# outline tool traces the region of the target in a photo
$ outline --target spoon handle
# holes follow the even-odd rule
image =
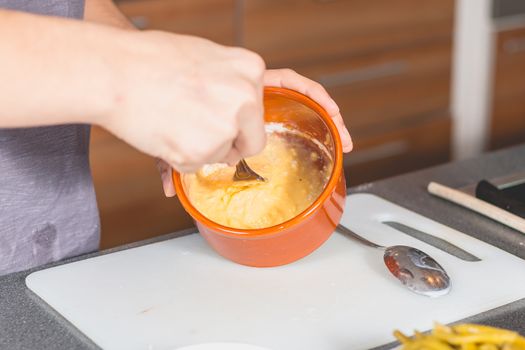
[[[370,241],[360,236],[341,224],[337,224],[336,230],[348,237],[349,237],[362,243],[370,247],[384,250],[386,248]]]

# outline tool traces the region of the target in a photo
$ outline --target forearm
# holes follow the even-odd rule
[[[19,127],[68,123],[92,123],[108,113],[116,97],[115,84],[115,66],[119,59],[115,55],[118,49],[119,30],[72,20],[39,16],[0,10],[0,101],[0,127]]]
[[[136,29],[133,25],[117,7],[112,0],[86,0],[85,4],[84,19],[87,21],[104,24],[124,29]]]

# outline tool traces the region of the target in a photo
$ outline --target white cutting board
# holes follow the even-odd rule
[[[434,320],[444,323],[455,321],[525,297],[524,261],[499,249],[372,195],[355,194],[348,197],[343,223],[364,236],[384,245],[406,244],[414,246],[430,254],[449,272],[453,285],[449,295],[433,299],[414,294],[406,289],[388,273],[383,264],[381,251],[363,246],[339,234],[335,234],[322,246],[308,257],[286,266],[274,268],[252,268],[233,263],[217,255],[199,235],[190,235],[35,272],[27,277],[26,284],[31,289],[103,349],[172,349],[193,344],[212,342],[241,342],[276,350],[357,350],[371,348],[392,341],[392,331],[397,328],[409,333],[415,328],[422,330],[430,328]],[[387,220],[398,221],[440,237],[481,258],[481,262],[466,262],[380,223]]]

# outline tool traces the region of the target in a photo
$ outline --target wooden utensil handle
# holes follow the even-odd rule
[[[427,188],[429,193],[452,202],[479,213],[525,234],[525,220],[518,216],[508,212],[493,205],[476,198],[458,190],[434,182],[430,182]]]

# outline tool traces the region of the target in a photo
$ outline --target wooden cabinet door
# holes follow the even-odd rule
[[[400,174],[422,168],[450,161],[450,136],[451,120],[447,113],[443,112],[403,127],[398,128],[389,132],[380,133],[366,137],[357,137],[354,141],[354,151],[344,157],[345,172],[348,185],[352,186]]]
[[[339,57],[371,52],[384,51],[403,46],[407,46],[442,38],[450,38],[452,33],[454,0],[341,0],[243,0],[241,11],[241,43],[248,48],[260,53],[266,60],[270,67],[281,67],[300,62],[316,62],[328,57]]]
[[[501,32],[497,34],[496,56],[495,61],[493,94],[491,126],[490,147],[494,149],[525,142],[525,27],[513,29]]]
[[[233,45],[235,37],[234,30],[234,4],[235,0],[129,0],[117,2],[120,9],[137,27],[144,29],[153,29],[193,35],[206,38],[222,44]]]
[[[297,71],[321,83],[328,91],[338,104],[346,124],[354,136],[369,134],[394,129],[428,114],[448,109],[450,92],[451,66],[451,41],[439,41],[385,52],[346,58],[327,63],[298,66]]]
[[[160,177],[155,166],[155,160],[129,146],[101,128],[93,127],[92,132],[90,155],[91,166],[101,220],[101,248],[107,248],[156,236],[193,226],[193,222],[183,209],[177,198],[166,198],[163,193]]]

